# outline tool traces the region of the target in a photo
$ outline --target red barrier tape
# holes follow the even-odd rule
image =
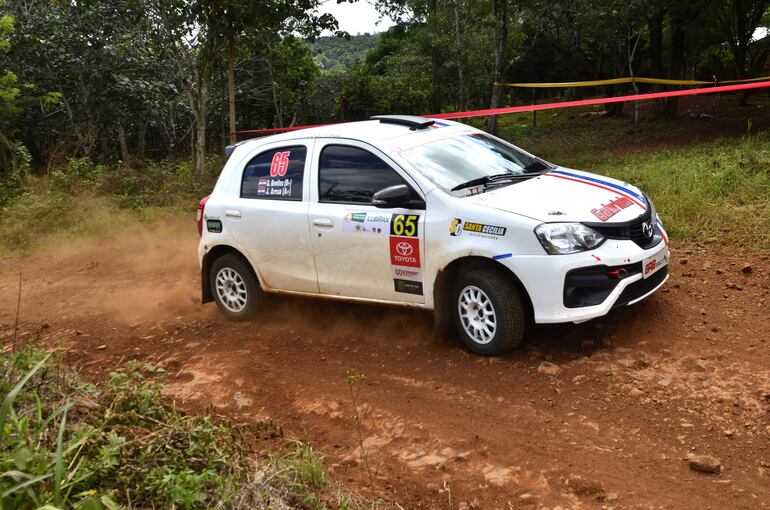
[[[770,87],[770,81],[692,89],[640,94],[603,98],[510,107],[424,115],[423,117],[441,119],[455,119],[507,114],[552,109],[615,103],[633,101],[637,101],[702,94],[729,92]],[[237,134],[275,133],[291,131],[315,127],[327,126],[332,124],[319,124],[315,125],[297,126],[285,128],[275,128],[241,131],[233,132]]]
[[[631,101],[636,101],[712,93],[729,92],[751,89],[770,87],[770,81],[707,88],[640,94],[604,98],[521,106],[438,114],[426,115],[427,118],[448,119],[466,118],[483,116],[515,113],[551,109],[624,102]]]

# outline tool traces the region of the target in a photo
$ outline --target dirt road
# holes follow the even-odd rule
[[[199,305],[194,225],[187,217],[154,228],[121,234],[112,239],[45,250],[29,258],[3,260],[0,281],[0,342],[8,344],[15,313],[19,267],[23,262],[22,339],[63,340],[71,349],[71,360],[98,378],[130,359],[148,360],[168,369],[168,394],[191,411],[210,406],[237,421],[276,421],[287,435],[309,440],[326,454],[333,477],[355,490],[400,504],[404,508],[770,508],[770,256],[711,244],[673,247],[672,278],[662,292],[642,303],[580,326],[538,327],[530,332],[527,347],[499,359],[471,356],[453,340],[434,338],[429,313],[305,300],[271,299],[259,320],[240,324],[224,321],[213,305]],[[707,453],[722,462],[721,474],[703,474],[690,469],[687,457]],[[360,431],[373,485],[361,460]],[[347,374],[365,375],[366,379],[349,385]],[[357,427],[351,388],[361,417]]]

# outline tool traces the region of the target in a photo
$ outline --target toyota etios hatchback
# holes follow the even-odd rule
[[[469,349],[483,355],[499,355],[521,344],[527,318],[537,323],[579,322],[607,314],[611,309],[638,302],[659,288],[668,277],[668,238],[650,199],[637,188],[617,180],[552,165],[500,139],[460,123],[405,116],[377,116],[368,121],[325,126],[246,141],[228,149],[229,158],[211,195],[199,203],[198,227],[202,235],[199,247],[203,302],[214,301],[225,315],[238,320],[259,313],[262,292],[274,292],[433,309],[438,327],[452,322]]]

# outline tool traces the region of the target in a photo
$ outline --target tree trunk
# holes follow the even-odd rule
[[[227,73],[228,102],[229,112],[229,136],[230,144],[234,144],[237,142],[236,127],[235,85],[235,62],[236,56],[234,36],[231,35],[228,40]]]
[[[492,13],[497,25],[495,31],[495,65],[492,91],[489,109],[498,108],[501,102],[503,89],[494,84],[501,81],[506,58],[506,51],[508,35],[507,12],[507,0],[491,0],[492,4]],[[486,129],[488,133],[496,134],[498,125],[498,119],[496,115],[489,115],[486,119]]]
[[[283,127],[283,115],[282,110],[278,96],[277,89],[277,84],[274,79],[273,73],[272,60],[272,53],[271,48],[268,47],[267,55],[268,71],[268,76],[271,83],[273,102],[275,110],[275,115],[277,126],[275,127]]]
[[[463,0],[455,0],[454,4],[455,30],[456,61],[458,77],[458,106],[460,110],[465,110],[464,95],[464,82],[463,69],[462,46],[460,15],[460,2]]]
[[[138,137],[137,146],[136,159],[141,162],[145,160],[146,144],[146,137],[149,120],[147,114],[143,114],[140,120],[139,125]]]
[[[683,79],[684,75],[685,65],[686,35],[686,21],[682,13],[676,11],[671,14],[670,45],[670,59],[669,78],[674,79]],[[664,116],[671,117],[676,116],[678,109],[678,97],[666,98],[663,112]]]
[[[118,138],[121,152],[121,159],[124,164],[129,164],[130,160],[130,154],[128,148],[125,131],[122,124],[117,127],[118,134]]]
[[[206,143],[207,106],[208,94],[208,85],[202,78],[203,73],[196,69],[199,79],[195,80],[197,86],[192,90],[188,90],[188,95],[194,122],[192,150],[194,166],[193,171],[194,175],[199,182],[201,182],[205,173]]]
[[[429,31],[433,34],[430,45],[431,73],[432,78],[431,82],[430,105],[431,112],[439,113],[441,110],[442,99],[441,88],[442,81],[440,72],[442,64],[444,60],[444,55],[442,55],[440,45],[435,41],[440,37],[438,23],[437,0],[431,0],[429,5],[428,22]]]
[[[651,67],[654,78],[662,78],[664,74],[663,71],[663,32],[664,12],[657,12],[649,19],[650,47],[650,51]],[[662,115],[663,110],[663,101],[657,98],[654,102],[654,111],[656,116]],[[656,84],[652,86],[653,91],[660,91],[660,86]]]
[[[0,146],[5,147],[11,160],[12,170],[17,171],[19,168],[19,163],[15,147],[13,146],[3,133],[0,132]]]
[[[204,120],[201,122],[197,122],[195,133],[195,148],[194,169],[194,173],[198,181],[201,182],[205,174],[206,144],[206,122],[205,124],[206,111],[200,113],[202,113]]]

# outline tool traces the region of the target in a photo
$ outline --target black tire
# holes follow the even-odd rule
[[[248,262],[238,255],[228,253],[218,258],[212,263],[209,275],[210,286],[214,300],[219,308],[230,320],[244,320],[254,317],[263,296],[256,275]],[[220,296],[221,290],[217,286],[217,279],[221,271],[223,276],[235,274],[242,282],[242,288],[235,279],[231,288],[234,294],[227,293],[224,297]],[[237,300],[228,300],[228,296],[237,296]],[[245,301],[242,307],[235,305],[240,305],[242,297]]]
[[[466,346],[476,354],[488,356],[497,356],[511,351],[519,346],[523,339],[526,321],[525,313],[520,294],[512,282],[498,271],[490,268],[479,268],[460,273],[454,283],[450,304],[456,329]],[[494,329],[484,314],[480,312],[477,320],[474,314],[478,312],[475,303],[483,303],[488,316],[490,308],[493,314]],[[465,292],[464,306],[466,311],[465,317],[461,316],[460,307]],[[475,292],[474,288],[480,290],[486,298]],[[466,325],[476,335],[472,336],[466,329]],[[474,297],[479,299],[474,301]]]

